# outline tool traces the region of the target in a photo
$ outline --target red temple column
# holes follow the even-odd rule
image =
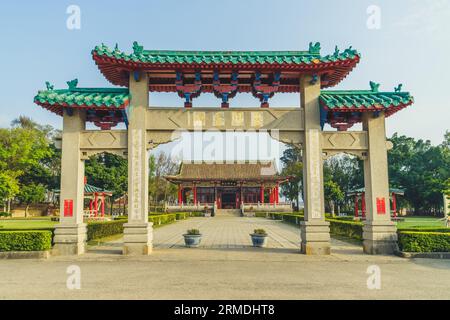
[[[276,197],[275,201],[276,199],[276,204],[279,204],[279,183],[277,183],[276,192]]]
[[[94,193],[94,209],[95,217],[97,217],[98,213],[98,194],[96,193]]]
[[[105,215],[105,195],[103,192],[102,197],[101,210],[101,214],[103,218]]]
[[[260,201],[263,205],[264,203],[264,185],[261,185],[260,192]]]
[[[89,217],[91,217],[93,209],[93,200],[91,199],[89,203]]]
[[[396,217],[397,217],[397,208],[396,197],[395,193],[392,193],[392,200],[393,216]]]
[[[197,205],[197,187],[195,183],[193,187],[194,204],[195,205]]]
[[[179,185],[178,186],[178,205],[182,206],[181,205],[183,201],[182,193],[183,189],[181,184]]]
[[[361,203],[362,211],[362,217],[365,218],[366,216],[366,206],[365,197],[365,193],[362,193],[362,205]]]
[[[359,216],[359,210],[358,201],[358,197],[359,196],[355,195],[354,200],[354,210],[355,218],[358,218]]]
[[[273,196],[273,189],[271,186],[269,193],[270,191],[269,196],[269,203],[272,204],[273,204],[274,197]]]

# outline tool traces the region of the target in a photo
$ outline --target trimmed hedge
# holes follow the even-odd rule
[[[359,222],[333,219],[326,219],[330,224],[330,232],[331,234],[343,236],[359,240],[363,240],[363,223]]]
[[[155,215],[149,216],[149,222],[152,222],[155,227],[158,226],[169,224],[175,222],[177,219],[177,215],[175,214],[165,214],[161,215]]]
[[[450,233],[427,232],[398,231],[398,240],[399,246],[401,251],[408,252],[450,252]]]
[[[0,252],[13,251],[43,251],[50,250],[52,245],[52,233],[49,231],[27,231],[0,231]]]
[[[87,241],[93,240],[106,237],[123,233],[124,228],[123,226],[126,221],[122,219],[118,220],[105,222],[92,222],[87,225]]]
[[[410,228],[399,228],[399,231],[412,232],[429,232],[446,233],[450,233],[450,228],[440,227],[412,227]]]
[[[344,236],[359,240],[362,240],[363,227],[363,223],[354,221],[347,219],[336,219],[326,218],[326,221],[330,222],[330,233],[332,234]],[[262,217],[274,220],[280,220],[291,224],[300,225],[300,222],[304,220],[304,215],[301,213],[293,213],[289,214],[283,213],[256,213],[256,217]]]

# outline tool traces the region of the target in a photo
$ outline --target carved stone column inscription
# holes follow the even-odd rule
[[[310,157],[308,163],[307,162],[309,173],[309,180],[310,188],[309,186],[310,195],[308,200],[311,202],[309,207],[311,212],[310,218],[315,219],[321,219],[323,216],[323,206],[321,194],[323,188],[321,175],[322,169],[322,161],[320,145],[320,133],[318,129],[314,129],[309,131],[309,137],[308,146],[310,153]]]
[[[143,137],[142,137],[145,132],[141,130],[133,129],[131,131],[132,139],[131,158],[132,174],[133,176],[131,180],[132,182],[131,192],[132,196],[131,207],[131,211],[129,215],[129,219],[133,221],[141,221],[143,212],[142,211],[142,181],[143,165],[142,161],[143,145]]]

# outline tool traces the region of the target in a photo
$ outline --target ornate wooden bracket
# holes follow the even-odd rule
[[[230,84],[221,84],[218,70],[216,72],[215,70],[213,78],[213,87],[214,93],[216,97],[222,99],[221,108],[229,108],[229,99],[234,98],[237,93],[238,89],[238,72],[233,72],[231,76]]]
[[[175,83],[178,94],[181,98],[185,99],[185,105],[184,103],[185,108],[192,108],[192,99],[193,99],[199,96],[202,90],[202,86],[201,73],[196,71],[195,77],[194,84],[185,84],[183,72],[176,72],[176,79]]]
[[[352,113],[344,112],[330,112],[332,113],[328,116],[331,127],[338,129],[338,131],[346,131],[350,128],[356,123],[361,122],[361,113],[359,112],[350,112]],[[326,121],[327,116],[326,114],[325,119]]]
[[[253,95],[260,100],[262,108],[268,108],[269,106],[268,100],[273,97],[276,92],[278,91],[280,84],[281,73],[277,72],[273,74],[273,79],[271,84],[263,84],[261,78],[261,73],[256,71],[255,76],[255,80],[253,84],[252,91]]]
[[[87,115],[87,120],[93,122],[95,126],[99,127],[102,130],[110,130],[118,125],[118,123],[124,121],[125,117],[122,111],[118,112],[114,111],[109,112],[108,111],[106,115],[98,115],[96,111],[94,110],[88,110]],[[101,113],[105,113],[104,111]]]

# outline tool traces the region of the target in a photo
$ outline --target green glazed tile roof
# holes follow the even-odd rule
[[[405,191],[404,189],[397,188],[391,187],[389,188],[389,192],[390,194],[394,193],[398,195],[404,195]],[[352,190],[349,191],[348,194],[349,195],[361,194],[365,192],[365,188],[363,187],[364,188],[360,188]]]
[[[413,103],[414,99],[409,92],[379,92],[368,90],[364,91],[358,90],[353,91],[322,91],[320,98],[320,102],[322,106],[331,109],[365,109],[399,107],[403,107]]]
[[[34,99],[35,103],[42,105],[59,107],[70,106],[74,107],[101,108],[122,108],[128,105],[130,99],[129,90],[120,88],[96,89],[98,88],[73,88],[75,89],[52,90],[47,90],[39,91]]]
[[[101,189],[101,188],[92,185],[86,184],[84,186],[84,193],[86,194],[93,193],[113,193],[110,191]],[[60,189],[54,189],[53,192],[60,194]]]
[[[111,193],[110,191],[101,189],[101,188],[92,185],[86,184],[85,184],[84,188],[84,192],[87,193],[100,193],[104,192],[107,193]]]
[[[259,64],[295,64],[293,65],[333,62],[347,60],[356,58],[360,54],[355,50],[350,47],[342,52],[336,49],[334,54],[323,56],[320,55],[320,44],[310,45],[310,51],[173,51],[145,50],[139,44],[135,43],[133,47],[133,53],[129,54],[120,51],[117,46],[113,50],[104,44],[95,47],[92,54],[122,60],[129,62],[137,62],[155,64],[250,64],[254,65]]]

